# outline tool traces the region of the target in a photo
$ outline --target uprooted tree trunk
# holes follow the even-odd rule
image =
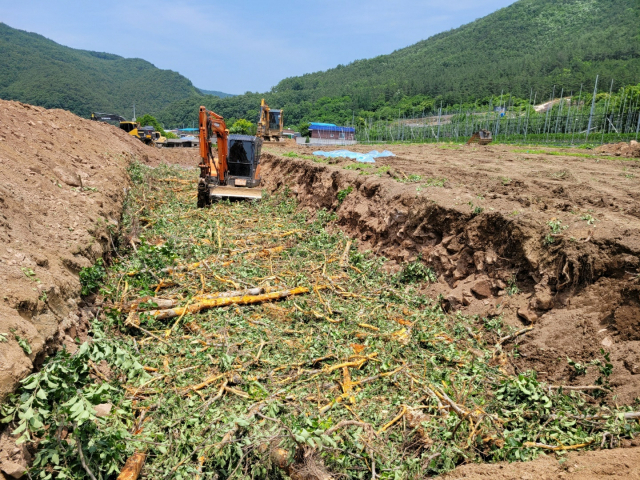
[[[289,452],[281,448],[275,448],[271,451],[270,456],[271,460],[293,480],[333,480],[334,478],[327,470],[322,460],[314,449],[306,446],[302,446],[297,449],[295,453],[293,462],[289,462]]]

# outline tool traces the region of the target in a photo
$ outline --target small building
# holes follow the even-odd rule
[[[199,128],[182,128],[177,130],[180,137],[186,137],[197,136],[199,133]]]
[[[300,134],[291,129],[283,129],[282,134],[282,136],[287,138],[292,139],[298,136],[300,136]]]
[[[335,124],[321,123],[311,123],[309,129],[311,138],[314,139],[330,140],[345,141],[355,141],[355,128],[351,127],[346,127],[336,126]]]

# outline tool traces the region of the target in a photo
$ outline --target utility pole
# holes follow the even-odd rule
[[[588,139],[589,133],[591,129],[593,113],[594,113],[595,106],[595,102],[597,91],[597,85],[599,76],[597,74],[596,78],[593,95],[592,102],[587,130],[585,139],[585,143]]]
[[[438,125],[437,142],[439,142],[440,130],[441,119],[442,107],[442,101],[439,109],[438,118]]]

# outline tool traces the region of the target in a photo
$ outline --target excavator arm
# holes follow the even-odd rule
[[[199,114],[199,139],[201,162],[199,166],[201,170],[200,178],[208,181],[208,177],[215,177],[214,181],[219,185],[225,185],[227,180],[228,172],[227,155],[228,157],[228,132],[223,117],[201,106]],[[217,158],[213,156],[211,140],[215,135],[217,139],[217,147],[218,153]]]
[[[111,121],[116,122],[124,122],[125,118],[121,116],[114,114],[103,113],[97,112],[92,112],[91,115],[91,119],[93,120],[107,122]]]

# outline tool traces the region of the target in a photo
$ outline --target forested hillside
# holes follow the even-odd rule
[[[87,118],[93,110],[119,114],[129,118],[133,115],[132,107],[135,101],[137,114],[156,113],[172,102],[199,93],[189,80],[176,72],[159,69],[147,61],[122,57],[110,54],[73,49],[58,44],[39,35],[15,29],[0,22],[0,99],[16,100],[49,108],[62,108]],[[131,55],[142,53],[132,48]]]
[[[592,88],[596,75],[600,75],[602,88],[608,90],[611,79],[615,79],[615,87],[640,82],[640,39],[639,18],[640,2],[636,0],[520,0],[512,5],[457,29],[439,34],[404,49],[368,60],[361,60],[323,72],[285,79],[264,95],[271,106],[285,108],[285,123],[292,124],[311,120],[344,122],[356,117],[392,118],[398,114],[398,108],[428,110],[441,103],[448,105],[499,95],[502,90],[527,99],[532,89],[541,98],[548,97],[554,84],[576,92],[582,84]],[[210,98],[207,105],[227,117],[255,119],[261,95],[249,94],[220,100]],[[186,99],[173,104],[160,115],[165,123],[183,123],[193,115],[196,99]]]
[[[233,94],[223,93],[225,92],[207,90],[198,88],[197,90],[202,94],[205,95],[211,95],[216,96],[220,98],[225,98],[234,96]]]

